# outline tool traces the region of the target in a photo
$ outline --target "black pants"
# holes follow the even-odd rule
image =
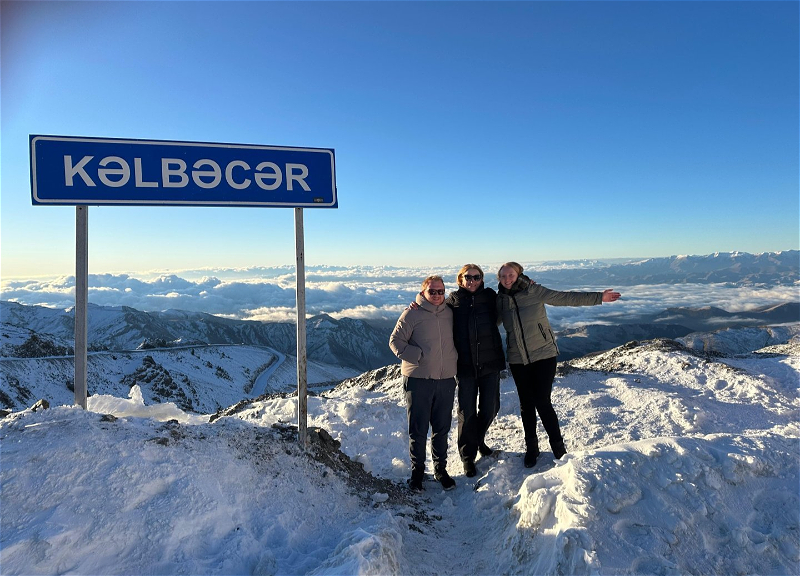
[[[409,445],[409,451],[413,477],[421,477],[424,472],[426,456],[427,430],[431,429],[431,450],[435,470],[446,470],[448,433],[451,427],[456,383],[454,378],[444,379],[425,379],[409,377],[402,377],[407,406]]]
[[[527,450],[532,451],[538,451],[537,426],[536,414],[537,412],[548,435],[551,447],[563,442],[557,415],[552,405],[551,398],[552,387],[555,376],[557,361],[556,356],[525,365],[519,364],[510,364],[509,367],[516,385],[520,402],[520,408]]]
[[[458,448],[462,461],[472,460],[476,458],[479,444],[484,442],[485,434],[499,411],[500,398],[499,393],[499,387],[500,375],[498,371],[476,377],[458,377]]]

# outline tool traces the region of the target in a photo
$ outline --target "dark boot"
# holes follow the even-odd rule
[[[469,459],[463,461],[463,464],[465,475],[470,478],[474,477],[477,473],[474,461],[475,460]]]
[[[526,453],[524,459],[524,464],[525,468],[530,468],[534,467],[537,461],[540,451],[538,447],[538,440],[534,434],[532,439],[526,438]]]
[[[456,485],[455,481],[452,479],[444,468],[441,468],[436,471],[434,475],[435,479],[441,483],[443,490],[448,491],[454,489]]]
[[[559,459],[567,453],[563,440],[552,444],[551,445],[552,450],[555,459]]]
[[[411,477],[407,482],[410,489],[414,492],[424,492],[423,482],[424,474],[424,470],[413,469]]]
[[[482,441],[479,445],[479,451],[482,456],[486,457],[492,455],[494,451],[483,442]]]

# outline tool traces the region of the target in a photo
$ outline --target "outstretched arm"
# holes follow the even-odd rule
[[[621,293],[611,290],[613,289],[605,289],[602,294],[602,302],[613,302],[617,300],[621,297]]]

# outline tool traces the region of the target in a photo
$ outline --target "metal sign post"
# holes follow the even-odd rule
[[[303,208],[295,208],[296,263],[297,279],[296,291],[297,307],[297,364],[298,416],[298,439],[300,444],[304,449],[307,445],[307,365],[306,342],[306,325],[304,247]]]
[[[87,364],[88,356],[87,352],[88,328],[87,316],[88,300],[88,206],[76,206],[76,268],[74,321],[75,331],[74,362],[74,389],[75,403],[85,409],[87,408]]]
[[[295,209],[297,274],[297,353],[299,441],[305,448],[307,428],[307,379],[304,254],[302,208],[338,208],[334,149],[214,143],[43,135],[30,135],[31,196],[33,205],[76,205],[75,398],[75,402],[85,408],[87,395],[88,205],[102,205],[291,207]]]

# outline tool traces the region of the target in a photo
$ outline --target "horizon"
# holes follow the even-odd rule
[[[624,258],[631,253],[666,255],[740,251],[758,253],[800,248],[798,52],[800,10],[796,2],[740,3],[727,2],[315,3],[253,2],[4,2],[0,4],[0,65],[2,277],[12,278],[74,274],[75,218],[73,207],[31,206],[28,138],[35,134],[332,148],[335,152],[339,208],[304,210],[305,264],[435,266],[442,262],[494,262]],[[104,207],[88,210],[90,272],[272,266],[294,262],[294,224],[291,211],[192,207]]]
[[[601,265],[615,265],[661,259],[680,258],[700,258],[724,255],[734,255],[747,254],[755,256],[766,254],[781,254],[787,252],[800,251],[800,247],[752,252],[741,250],[718,250],[705,253],[677,253],[643,256],[552,258],[539,260],[521,259],[517,261],[527,270],[533,267],[538,271],[584,265],[596,266]],[[270,265],[256,264],[237,266],[215,266],[209,265],[200,267],[127,269],[94,270],[90,259],[89,265],[90,269],[89,276],[114,275],[128,275],[140,278],[154,278],[173,275],[185,275],[189,277],[204,277],[206,272],[211,273],[216,277],[235,276],[250,272],[287,269],[294,273],[296,266],[295,261]],[[461,268],[467,258],[457,263],[438,263],[425,266],[362,262],[353,264],[333,263],[305,263],[305,270],[367,268],[397,270],[411,269],[416,271],[427,269],[436,270]],[[10,281],[39,280],[50,280],[64,278],[74,278],[75,272],[73,265],[73,270],[61,273],[14,275],[3,274],[0,278],[0,284]],[[486,262],[475,262],[483,267],[487,277],[492,275],[494,268],[498,268],[509,260],[490,260]]]
[[[708,270],[697,277],[691,265],[671,281],[663,277],[657,282],[650,281],[640,274],[637,264],[661,259],[634,259],[612,264],[585,260],[563,261],[539,265],[522,262],[527,275],[550,288],[562,290],[599,291],[610,287],[622,292],[622,299],[613,305],[593,307],[550,307],[549,314],[556,324],[572,327],[592,323],[615,323],[627,316],[638,316],[658,312],[668,308],[713,306],[731,312],[742,312],[769,305],[800,301],[796,276],[797,262],[793,262],[795,272],[782,272],[779,277],[759,276],[757,281],[731,282],[727,274],[724,281],[705,280]],[[256,267],[245,269],[211,269],[175,271],[167,273],[93,273],[89,275],[89,303],[103,307],[128,307],[147,312],[174,310],[205,313],[235,319],[268,322],[296,322],[296,276],[294,266],[283,265],[275,267]],[[367,266],[305,266],[307,317],[328,313],[331,317],[381,321],[395,320],[417,293],[422,279],[431,274],[443,275],[447,291],[456,289],[455,277],[461,265],[435,267]],[[74,275],[43,278],[5,279],[0,280],[0,300],[65,310],[74,306]],[[732,256],[728,263],[741,256],[760,256],[739,252],[692,256],[700,262],[720,256]],[[485,286],[495,288],[497,281],[491,268],[484,267]],[[619,281],[608,286],[604,276],[596,276],[611,266],[616,266],[611,276]],[[680,257],[664,261],[666,269]]]

